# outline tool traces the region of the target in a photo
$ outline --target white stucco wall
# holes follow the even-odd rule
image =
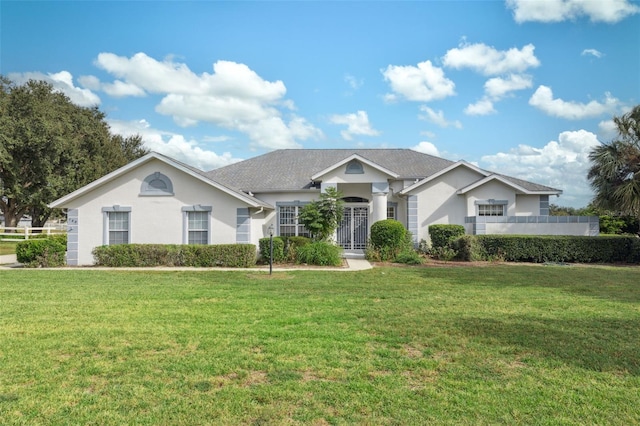
[[[64,207],[78,209],[78,261],[80,265],[93,265],[92,249],[103,244],[104,225],[102,208],[117,205],[131,208],[130,219],[130,243],[183,244],[183,216],[182,207],[193,205],[212,206],[210,227],[212,244],[236,243],[237,208],[247,208],[246,203],[158,160],[154,159],[68,203]],[[174,196],[141,196],[140,192],[143,179],[154,172],[159,172],[165,175],[172,181]]]
[[[590,228],[589,223],[486,223],[486,234],[506,234],[529,235],[561,235],[590,236]]]
[[[514,189],[498,181],[494,180],[472,190],[466,193],[466,212],[465,216],[475,216],[477,213],[476,201],[487,200],[491,199],[498,200],[507,200],[507,210],[506,215],[511,216],[516,215],[517,210],[516,205],[516,195]]]
[[[458,167],[441,176],[414,189],[410,195],[416,195],[418,206],[418,230],[417,241],[424,239],[429,242],[428,227],[433,224],[457,224],[464,225],[468,209],[466,196],[457,194],[458,189],[469,185],[483,176],[478,173],[465,167]]]
[[[518,194],[516,197],[516,206],[515,215],[527,216],[531,215],[535,216],[540,215],[540,195],[522,195]]]

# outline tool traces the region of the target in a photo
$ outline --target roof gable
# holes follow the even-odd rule
[[[122,167],[82,187],[77,190],[58,199],[49,204],[49,207],[54,208],[62,207],[67,203],[82,196],[127,173],[153,160],[158,160],[191,176],[248,204],[253,207],[273,207],[253,197],[225,186],[207,177],[203,172],[156,152],[150,152],[150,153],[133,161]]]
[[[356,160],[361,162],[393,178],[396,178],[400,175],[374,162],[367,159],[356,153],[355,153],[340,161],[318,172],[311,176],[311,180],[319,180],[323,176],[352,161]]]
[[[432,181],[445,174],[449,172],[458,168],[463,167],[467,168],[476,172],[483,176],[488,176],[490,173],[475,166],[474,165],[463,160],[461,160],[427,177],[400,191],[401,194],[407,194],[425,184]]]
[[[465,187],[458,190],[457,193],[461,195],[481,186],[493,181],[498,181],[512,188],[518,192],[524,194],[556,195],[562,194],[562,191],[557,189],[549,188],[540,189],[536,190],[528,189],[501,175],[495,174],[491,174]]]

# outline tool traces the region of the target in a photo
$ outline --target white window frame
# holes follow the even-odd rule
[[[206,243],[192,243],[195,244],[211,244],[212,238],[211,228],[212,206],[193,205],[191,206],[186,206],[182,207],[183,221],[183,244],[191,244],[189,236],[190,231],[197,232],[207,232]],[[194,212],[206,213],[206,221],[207,229],[191,229],[190,226],[189,215]]]
[[[387,205],[387,209],[386,218],[389,219],[397,220],[397,208],[398,204],[394,202],[388,202]],[[391,212],[392,214],[389,213]]]
[[[476,215],[484,217],[491,216],[507,216],[507,208],[508,200],[498,200],[490,199],[488,200],[478,200],[475,202],[476,208]]]
[[[132,241],[131,229],[132,219],[131,211],[132,211],[131,207],[126,207],[115,205],[114,206],[102,208],[103,218],[103,245],[128,244]],[[111,225],[110,216],[115,213],[126,214],[127,218],[127,229],[111,229],[110,226]],[[111,236],[111,232],[122,232],[127,234],[126,242],[112,242]]]
[[[305,228],[303,224],[299,222],[298,217],[300,213],[300,208],[309,203],[296,201],[288,203],[286,202],[280,203],[276,203],[277,211],[277,235],[279,236],[301,236],[310,237],[310,232]],[[293,208],[293,223],[283,223],[283,216],[281,213],[282,207],[289,208]],[[282,227],[284,226],[288,228],[293,227],[294,231],[293,235],[288,234],[284,235],[282,233]]]

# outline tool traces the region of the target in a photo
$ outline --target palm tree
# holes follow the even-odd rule
[[[589,155],[591,167],[588,173],[588,178],[595,192],[593,203],[595,207],[610,210],[640,218],[640,105],[636,105],[629,113],[613,119],[618,131],[618,138],[608,143],[604,143],[594,148]]]

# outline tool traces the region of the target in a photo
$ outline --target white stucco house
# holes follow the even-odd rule
[[[598,217],[549,216],[549,197],[560,195],[561,190],[484,170],[464,161],[455,162],[406,149],[290,149],[279,150],[208,172],[198,170],[166,156],[153,152],[51,203],[50,207],[67,209],[68,225],[68,245],[67,260],[70,265],[93,265],[92,249],[97,246],[122,243],[203,244],[258,243],[273,225],[276,236],[307,235],[305,227],[297,223],[298,208],[318,197],[325,188],[333,185],[344,195],[345,215],[335,239],[348,253],[361,251],[366,247],[370,225],[379,220],[391,218],[401,221],[412,234],[415,242],[428,238],[428,226],[434,224],[461,224],[471,234],[525,234],[598,235]]]

